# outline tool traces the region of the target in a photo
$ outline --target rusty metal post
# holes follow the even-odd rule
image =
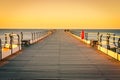
[[[99,41],[100,45],[101,47],[102,45],[102,40],[103,34],[101,34],[100,37]]]
[[[17,33],[18,41],[19,50],[21,50],[21,42],[20,37]]]
[[[110,40],[109,42],[110,36],[111,35],[107,33],[106,39],[107,49],[110,49],[110,42],[109,44]]]
[[[33,33],[31,31],[31,36],[33,42],[34,36],[33,38]]]
[[[120,54],[120,37],[118,40],[118,48]]]
[[[5,44],[7,44],[7,34],[5,34]]]
[[[98,31],[97,35],[97,39],[99,43],[99,37],[100,33]]]
[[[36,38],[38,42],[38,32],[36,32]]]
[[[39,39],[41,35],[41,32],[39,32]]]
[[[35,32],[34,31],[34,41],[36,38]]]
[[[22,46],[23,42],[22,44],[23,36],[23,32],[20,33],[21,37],[21,41],[20,39],[21,43],[20,41],[21,46]],[[22,47],[21,47],[21,48],[22,48]]]
[[[118,52],[120,55],[120,37],[118,40],[118,44],[117,49],[118,47]]]
[[[118,48],[120,48],[120,37],[118,40]]]
[[[100,33],[98,31],[97,36],[97,43],[95,44],[100,45],[100,40],[99,36],[100,38]]]
[[[40,32],[38,32],[38,38],[40,38]]]
[[[38,33],[38,40],[39,38],[39,31]]]
[[[113,44],[116,45],[115,42],[115,34],[113,34]]]
[[[0,59],[2,59],[2,40],[0,38]]]
[[[85,33],[85,39],[88,40],[88,33]]]
[[[9,34],[10,39],[10,43],[11,55],[13,52],[13,47],[12,49],[13,42],[13,38],[12,34]]]
[[[38,33],[38,41],[39,39],[39,31]]]
[[[21,32],[21,42],[23,39],[23,32]]]

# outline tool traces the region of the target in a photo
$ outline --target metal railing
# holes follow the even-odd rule
[[[85,35],[85,40],[97,40],[98,42],[97,46],[98,45],[101,45],[99,46],[104,47],[115,52],[116,52],[120,53],[120,36],[116,36],[116,34],[114,33],[103,33],[97,32],[99,33],[87,33],[83,34]]]

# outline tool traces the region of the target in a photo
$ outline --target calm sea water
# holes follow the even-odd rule
[[[0,39],[1,37],[3,44],[4,42],[4,38],[5,40],[4,36],[5,38],[4,33],[11,33],[11,32],[15,33],[20,34],[20,32],[23,32],[24,36],[24,39],[31,39],[32,35],[31,36],[31,32],[41,32],[41,36],[42,35],[49,30],[47,29],[0,29]],[[90,36],[88,37],[89,41],[91,39],[97,39],[97,34],[98,32],[103,33],[114,33],[118,36],[120,36],[120,29],[85,29],[85,31],[84,29],[85,33],[96,33],[96,35],[91,34],[87,36]],[[81,29],[71,29],[72,33],[76,34],[76,35],[80,36]],[[112,42],[112,37],[111,40]],[[116,40],[117,40],[117,39],[116,38]]]
[[[89,34],[88,35],[88,39],[97,39],[97,33],[100,32],[98,33],[102,33],[106,34],[103,36],[104,38],[107,33],[115,33],[116,36],[120,36],[120,29],[87,29],[83,30],[86,32],[84,33],[90,33],[90,34]],[[79,36],[80,36],[80,33],[82,29],[72,29],[71,32]],[[94,33],[96,34],[91,34],[91,33]]]
[[[0,35],[4,34],[5,33],[9,33],[13,32],[15,33],[26,32],[24,33],[29,32],[27,33],[32,32],[44,32],[49,30],[47,29],[0,29]]]
[[[5,33],[9,33],[13,32],[19,34],[21,33],[19,32],[23,32],[25,37],[31,37],[30,34],[32,32],[41,32],[41,34],[49,30],[47,29],[0,29],[0,37],[3,38],[4,34]],[[114,33],[118,36],[120,36],[120,29],[85,29],[84,31],[87,33],[98,33],[96,32],[105,33]],[[81,29],[71,29],[71,31],[75,34],[79,36],[81,31]]]
[[[32,32],[41,32],[41,37],[46,31],[47,33],[48,29],[0,29],[0,38],[2,39],[2,43],[4,43],[5,38],[4,34],[7,33],[12,33],[12,32],[17,34],[21,34],[19,33],[23,32],[24,36],[23,35],[24,39],[31,39],[32,37],[31,31]]]
[[[87,33],[99,33],[97,32],[104,33],[114,33],[119,36],[120,36],[120,29],[85,29],[84,31]],[[75,34],[79,36],[82,29],[72,29],[71,31]]]
[[[106,42],[106,34],[109,33],[115,33],[117,35],[115,36],[120,36],[120,29],[86,29],[84,30],[86,34],[87,32],[88,34],[88,40],[97,40],[97,34],[98,32],[104,34],[102,38],[103,43],[105,41]],[[70,31],[78,36],[80,36],[81,29],[73,29]],[[113,37],[110,37],[109,41],[110,39],[110,45],[113,45]],[[120,38],[115,38],[115,43],[117,46],[118,39]],[[106,46],[106,43],[105,43],[102,44]],[[92,34],[93,32],[95,34]],[[89,34],[90,32],[91,34]]]

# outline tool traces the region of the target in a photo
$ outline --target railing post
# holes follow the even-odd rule
[[[31,37],[33,43],[33,33],[31,31]]]
[[[39,33],[39,39],[40,37],[40,31]]]
[[[20,37],[17,33],[18,41],[19,50],[21,50],[21,44]]]
[[[98,31],[97,35],[97,39],[99,42],[99,37],[100,33]]]
[[[7,34],[5,34],[5,44],[7,44]]]
[[[120,48],[120,37],[118,40],[118,48]]]
[[[113,34],[113,44],[116,45],[115,42],[115,34]]]
[[[23,39],[23,32],[21,32],[21,42]]]
[[[120,37],[118,40],[118,53],[120,53]]]
[[[102,40],[103,34],[100,35],[100,40],[99,41],[101,47],[102,45]]]
[[[110,34],[107,33],[106,40],[107,45],[107,49],[110,49],[109,38],[110,40]]]
[[[34,40],[34,36],[32,31],[31,33],[32,41]]]
[[[10,39],[10,43],[11,55],[13,52],[13,47],[12,49],[13,41],[13,37],[10,33],[9,35]]]
[[[2,58],[2,40],[0,38],[0,61]]]
[[[39,39],[39,31],[38,33],[38,41]]]
[[[41,35],[41,32],[39,32],[39,39]]]
[[[23,32],[19,33],[21,34],[21,39],[20,42],[21,40],[20,45],[22,45],[23,36]],[[22,48],[22,47],[21,46],[21,48]]]
[[[36,39],[35,32],[34,33],[34,41]]]
[[[40,33],[38,31],[38,38],[39,40],[39,35]]]
[[[36,32],[36,38],[38,42],[38,32]]]
[[[88,40],[88,33],[85,33],[85,39]]]

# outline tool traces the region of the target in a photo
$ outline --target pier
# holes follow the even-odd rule
[[[113,58],[105,54],[97,49],[92,47],[89,45],[84,43],[83,41],[79,40],[72,35],[68,32],[66,32],[63,30],[55,30],[51,35],[51,33],[43,38],[38,40],[36,44],[34,41],[34,44],[28,47],[26,47],[15,55],[10,57],[6,60],[2,61],[2,63],[0,69],[0,80],[120,80],[120,62]]]

